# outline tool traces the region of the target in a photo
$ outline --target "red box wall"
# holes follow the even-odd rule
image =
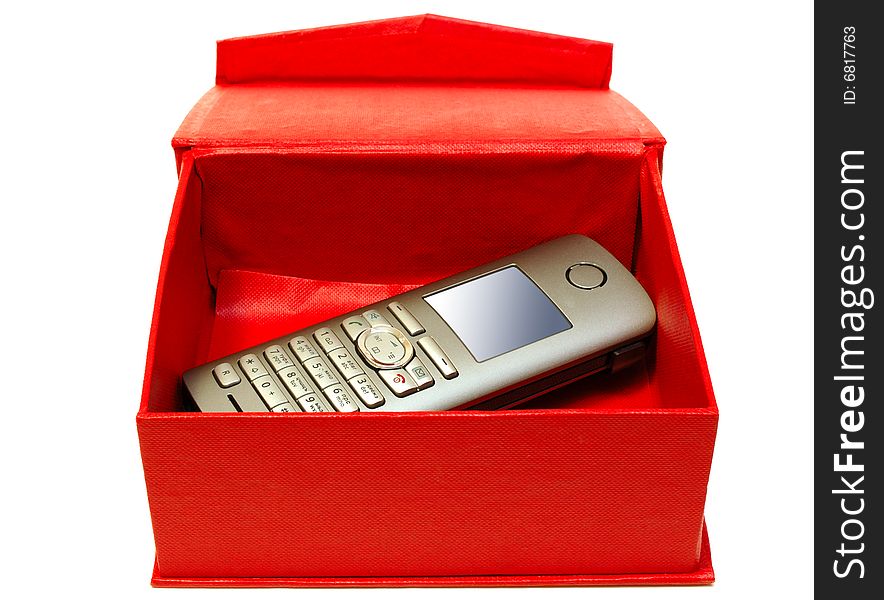
[[[660,183],[663,138],[642,114],[608,88],[610,45],[434,17],[418,17],[220,42],[218,83],[190,113],[175,139],[181,179],[164,252],[138,426],[157,548],[156,585],[520,585],[618,583],[707,583],[713,578],[701,521],[718,415]],[[569,232],[590,234],[630,267],[655,301],[659,322],[650,358],[642,368],[569,386],[515,411],[378,414],[205,415],[181,413],[180,373],[196,364]],[[380,228],[392,243],[365,250],[365,235]]]

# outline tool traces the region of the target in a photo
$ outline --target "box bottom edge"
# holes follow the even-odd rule
[[[558,587],[633,586],[710,585],[715,579],[707,530],[704,522],[699,562],[694,571],[679,573],[570,574],[556,575],[533,575],[529,574],[507,575],[410,576],[394,577],[239,577],[235,578],[211,577],[164,577],[159,572],[158,565],[155,561],[150,585],[159,588],[290,588],[427,587]]]

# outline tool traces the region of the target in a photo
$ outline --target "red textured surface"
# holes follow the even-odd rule
[[[495,587],[518,586],[522,587],[555,586],[620,586],[705,585],[712,584],[715,579],[707,531],[704,524],[700,560],[695,571],[687,573],[669,573],[598,575],[586,574],[554,575],[472,576],[433,577],[347,578],[175,578],[162,576],[155,562],[151,583],[155,587],[220,587],[243,588],[286,587],[447,587]]]
[[[322,80],[482,82],[512,82],[559,85],[574,85],[597,88],[607,87],[611,71],[611,45],[607,43],[547,34],[430,15],[415,16],[226,40],[218,43],[217,80],[219,84],[261,81]]]
[[[432,19],[405,36],[429,56],[447,43],[487,45],[489,63],[475,66],[469,87],[443,87],[446,65],[429,62],[422,78],[418,63],[409,66],[420,85],[370,84],[364,65],[342,78],[335,47],[352,50],[364,42],[365,27],[409,27],[413,20],[355,26],[348,41],[347,28],[233,41],[219,49],[219,81],[266,79],[255,53],[277,48],[287,64],[305,52],[329,65],[330,79],[351,79],[360,83],[303,84],[299,69],[278,71],[283,82],[218,86],[199,103],[175,137],[182,177],[163,257],[138,426],[157,549],[156,585],[566,585],[711,582],[712,572],[701,534],[705,496],[718,416],[660,184],[661,137],[640,113],[615,93],[602,89],[556,88],[564,76],[558,72],[541,86],[533,74],[522,87],[492,78],[494,59],[507,74],[500,47],[525,37],[526,52],[559,52],[581,41]],[[644,284],[658,308],[658,332],[647,364],[612,377],[578,382],[515,411],[384,414],[181,414],[180,373],[200,362],[566,233],[586,233],[608,247]],[[610,67],[610,46],[586,43],[592,51],[565,70],[602,72]],[[390,243],[369,247],[364,234],[382,231]]]

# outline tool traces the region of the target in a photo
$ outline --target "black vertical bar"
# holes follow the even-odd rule
[[[832,1],[815,3],[814,107],[815,303],[814,307],[815,515],[815,589],[819,598],[863,599],[884,597],[881,520],[882,476],[880,465],[884,453],[881,403],[884,366],[882,329],[879,302],[883,302],[881,249],[884,230],[881,151],[883,55],[884,22],[873,16],[879,7],[876,3]]]

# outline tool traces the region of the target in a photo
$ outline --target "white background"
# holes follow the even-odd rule
[[[4,374],[0,439],[3,453],[0,564],[5,598],[87,593],[96,598],[223,595],[323,597],[502,597],[721,597],[807,597],[811,594],[812,510],[811,490],[812,396],[812,10],[809,2],[703,2],[571,1],[484,3],[476,1],[249,2],[57,3],[5,3],[0,13],[0,187],[3,271],[0,341]],[[615,43],[612,87],[640,107],[668,138],[663,179],[722,415],[706,509],[717,582],[705,588],[506,590],[163,591],[149,588],[153,543],[134,423],[160,256],[176,183],[170,138],[190,107],[213,84],[215,40],[222,38],[428,12]]]

